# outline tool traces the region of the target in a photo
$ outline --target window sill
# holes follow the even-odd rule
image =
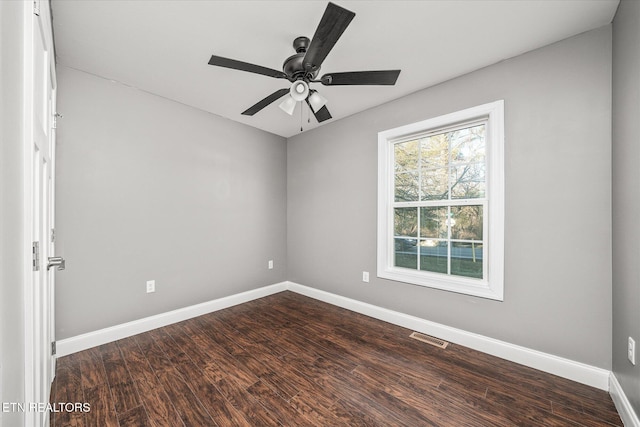
[[[478,279],[450,276],[435,273],[431,274],[426,272],[415,272],[409,269],[395,268],[379,268],[377,272],[377,277],[390,280],[421,286],[479,297],[500,301],[503,301],[503,294],[502,289],[491,288],[491,284]]]

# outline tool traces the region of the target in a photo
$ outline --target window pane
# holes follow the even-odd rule
[[[418,140],[417,140],[394,144],[394,155],[395,163],[394,168],[396,172],[403,172],[418,169],[418,162],[420,145]]]
[[[472,240],[483,240],[483,206],[455,206],[451,208],[451,239]]]
[[[473,163],[469,164],[452,167],[451,172],[451,191],[452,199],[473,198],[485,198],[485,163]]]
[[[447,274],[448,243],[446,241],[424,240],[420,242],[420,270]]]
[[[394,233],[395,236],[406,236],[417,237],[417,230],[418,226],[417,217],[417,212],[418,208],[394,208],[394,224],[395,222]]]
[[[395,238],[394,264],[396,267],[400,267],[413,269],[417,269],[417,239]]]
[[[446,134],[438,134],[440,135],[435,135],[425,138],[421,141],[421,154],[422,162],[421,166],[428,168],[446,167],[449,161],[448,156],[449,146],[449,142]]]
[[[485,124],[469,127],[471,128],[462,129],[452,132],[451,141],[451,159],[452,163],[461,163],[484,162],[485,154]]]
[[[419,192],[418,173],[416,172],[410,172],[406,173],[395,173],[395,202],[412,201],[418,201]]]
[[[453,275],[469,277],[483,279],[483,245],[480,243],[468,243],[452,242],[451,257],[451,274]]]
[[[420,209],[420,237],[425,238],[447,238],[447,226],[446,222],[447,216],[447,207],[424,207]]]
[[[448,198],[448,181],[447,183],[448,168],[441,168],[433,170],[422,169],[421,196],[421,200],[440,200]]]

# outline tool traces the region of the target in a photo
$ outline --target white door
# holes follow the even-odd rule
[[[54,339],[54,321],[53,312],[55,267],[50,269],[53,255],[54,196],[55,120],[56,85],[51,26],[48,0],[37,0],[33,3],[25,1],[26,15],[25,35],[27,51],[25,55],[25,98],[26,114],[25,127],[27,200],[30,219],[26,233],[32,246],[32,258],[25,293],[25,400],[27,405],[36,405],[25,412],[25,426],[49,426],[49,416],[45,409],[50,396],[50,387],[55,371],[55,359],[51,352]]]

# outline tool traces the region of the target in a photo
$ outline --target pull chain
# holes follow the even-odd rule
[[[301,101],[300,104],[300,130],[302,133],[303,129],[303,124],[302,126],[303,120],[303,106]]]

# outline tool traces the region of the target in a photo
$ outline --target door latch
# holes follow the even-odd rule
[[[58,271],[64,270],[65,268],[65,261],[63,257],[48,257],[48,259],[47,270],[48,270],[53,267],[57,267]]]

